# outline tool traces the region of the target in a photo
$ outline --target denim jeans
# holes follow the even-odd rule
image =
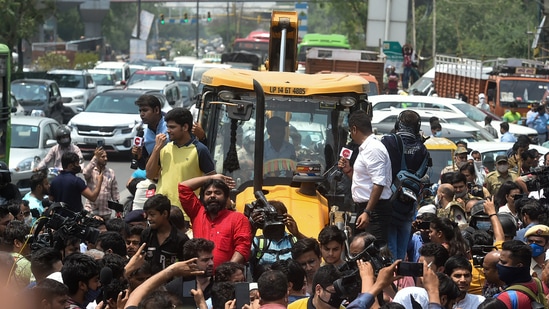
[[[388,241],[388,234],[391,221],[392,207],[392,203],[388,200],[380,200],[375,207],[370,218],[368,227],[364,230],[370,233],[376,237],[376,240],[381,240],[387,243]]]
[[[404,260],[408,246],[411,234],[411,229],[412,221],[405,222],[393,219],[392,218],[390,226],[388,230],[388,246],[393,256],[394,260],[400,259]]]

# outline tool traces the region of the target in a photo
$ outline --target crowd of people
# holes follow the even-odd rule
[[[289,309],[442,308],[531,308],[533,304],[547,307],[546,296],[549,292],[549,253],[549,212],[543,189],[549,188],[549,173],[531,173],[532,168],[549,166],[549,159],[529,148],[530,140],[521,135],[507,154],[498,156],[493,172],[482,165],[482,154],[459,142],[452,164],[443,170],[439,180],[426,177],[430,159],[420,132],[421,120],[416,112],[407,109],[398,116],[393,134],[378,138],[374,136],[369,116],[361,111],[352,112],[348,120],[353,156],[339,158],[338,167],[350,184],[349,193],[358,210],[356,225],[350,233],[332,225],[325,226],[318,235],[304,235],[282,201],[267,201],[276,212],[277,221],[267,233],[265,212],[259,208],[247,216],[235,210],[229,195],[237,180],[216,172],[203,129],[194,122],[190,111],[178,107],[164,114],[157,97],[144,95],[135,102],[145,127],[143,146],[132,149],[137,168],[126,185],[134,195],[133,210],[121,217],[113,216],[111,202],[121,199],[115,172],[107,166],[107,154],[101,146],[96,149],[90,162],[82,168],[82,153],[71,143],[70,134],[63,126],[57,132],[58,144],[39,165],[31,179],[31,191],[23,197],[12,183],[6,164],[0,162],[0,195],[4,203],[0,208],[0,277],[3,281],[0,296],[6,308],[140,308]],[[281,119],[274,117],[267,122],[270,153],[294,153],[294,147],[280,139],[278,127],[289,125]],[[394,179],[415,176],[424,183],[423,190],[417,192]],[[53,180],[42,169],[50,164],[61,171]],[[403,169],[414,175],[402,174]]]

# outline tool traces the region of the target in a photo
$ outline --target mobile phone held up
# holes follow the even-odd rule
[[[402,262],[398,264],[397,271],[396,270],[397,275],[401,276],[422,277],[423,275],[423,263]]]

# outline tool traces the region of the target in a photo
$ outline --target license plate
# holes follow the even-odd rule
[[[84,138],[84,143],[89,144],[95,144],[100,143],[104,144],[104,139],[92,138]]]

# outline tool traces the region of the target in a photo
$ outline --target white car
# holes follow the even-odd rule
[[[390,95],[369,96],[369,100],[372,104],[374,116],[377,111],[386,109],[391,107],[400,108],[410,108],[416,110],[453,112],[465,116],[474,121],[482,127],[484,127],[484,120],[487,114],[474,106],[457,99],[437,97],[427,96],[412,96]],[[516,136],[523,135],[527,135],[533,140],[537,140],[537,131],[531,128],[525,126],[514,124],[509,124],[509,132]],[[492,120],[492,125],[498,133],[498,139],[501,135],[499,130],[501,121]]]
[[[19,189],[23,195],[30,191],[30,179],[33,174],[33,169],[46,155],[52,146],[57,144],[55,133],[60,124],[52,118],[28,116],[13,116],[11,119],[11,141],[9,165],[12,181]]]
[[[63,105],[72,109],[75,114],[86,108],[87,104],[94,98],[97,93],[97,89],[92,77],[86,70],[52,70],[47,72],[46,79],[53,80],[58,84],[62,97],[68,99],[68,102],[63,101]]]
[[[495,160],[498,155],[507,155],[507,151],[512,148],[514,143],[506,142],[474,142],[472,143],[468,143],[467,147],[472,150],[476,150],[480,152],[482,157],[483,165],[491,171],[495,170]],[[529,144],[529,149],[536,149],[541,155],[545,155],[549,150],[549,148],[533,144]],[[540,158],[541,163],[543,162],[543,158]]]
[[[143,94],[151,94],[157,96],[160,100],[163,106],[162,111],[166,112],[172,109],[166,99],[161,93],[141,90],[126,90],[112,89],[99,94],[95,97],[85,110],[72,118],[68,124],[71,128],[71,137],[73,142],[84,152],[92,153],[100,143],[107,152],[130,152],[133,140],[137,133],[138,128],[142,122],[139,113],[139,108],[135,105],[135,101]]]
[[[173,107],[183,107],[183,98],[179,87],[175,80],[168,81],[156,80],[143,80],[145,81],[140,81],[127,86],[126,89],[145,90],[157,91],[165,96],[169,103]]]
[[[493,141],[495,140],[493,136],[475,122],[466,117],[453,112],[425,110],[421,109],[413,109],[420,115],[422,124],[429,124],[429,119],[434,116],[439,118],[442,128],[448,127],[449,129],[458,130],[471,134],[476,141]],[[372,125],[374,128],[378,124],[395,124],[399,114],[406,109],[390,107],[391,108],[380,110],[376,110],[373,112]],[[424,133],[424,135],[431,135],[430,131]]]
[[[116,88],[120,83],[114,71],[104,70],[88,70],[94,81],[96,85],[97,89],[97,94],[107,90]]]
[[[202,75],[207,71],[214,68],[229,68],[232,66],[225,64],[203,63],[195,63],[193,67],[190,80],[194,85],[198,87],[199,83],[200,85]]]

